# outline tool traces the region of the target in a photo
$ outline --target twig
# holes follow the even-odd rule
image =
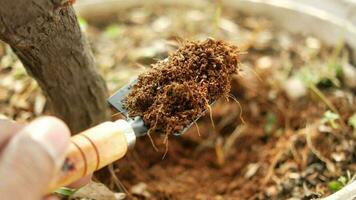
[[[273,159],[271,164],[268,169],[268,171],[265,177],[262,182],[262,185],[266,185],[269,181],[273,175],[274,171],[274,169],[276,166],[278,162],[284,153],[284,151],[279,151],[275,157]]]
[[[277,164],[285,153],[287,152],[285,151],[289,151],[289,148],[292,142],[293,142],[289,136],[285,136],[288,138],[284,139],[283,137],[278,139],[277,143],[276,144],[276,148],[278,151],[278,153],[274,156],[270,165],[268,169],[267,173],[265,177],[262,181],[262,185],[266,185],[270,180],[272,176],[273,178],[274,173],[274,169],[277,165]]]
[[[308,146],[312,153],[320,160],[325,163],[328,169],[333,172],[334,170],[335,172],[335,167],[332,162],[321,154],[314,146],[312,142],[311,135],[310,127],[308,126],[307,125],[305,135],[307,143]]]
[[[316,94],[320,99],[323,102],[335,113],[339,114],[338,110],[335,107],[326,97],[314,84],[310,84],[309,86],[310,90]]]
[[[233,132],[229,136],[226,140],[226,141],[223,147],[223,151],[226,156],[224,157],[228,157],[229,155],[230,150],[231,148],[234,144],[237,138],[246,130],[246,126],[244,125],[240,125],[238,126],[237,126]]]
[[[121,190],[121,191],[125,193],[129,196],[130,196],[130,194],[123,184],[121,182],[116,175],[115,170],[114,172],[114,168],[113,165],[115,164],[110,164],[108,167],[110,173],[115,184],[117,188]]]
[[[309,87],[309,89],[313,92],[319,97],[321,101],[325,103],[329,109],[333,111],[335,113],[339,115],[340,117],[341,118],[339,120],[344,128],[346,125],[344,121],[342,119],[340,114],[336,108],[327,98],[314,84],[310,84]]]

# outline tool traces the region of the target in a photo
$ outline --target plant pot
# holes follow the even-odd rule
[[[344,40],[352,51],[352,60],[355,64],[356,54],[356,11],[356,0],[264,0],[223,0],[223,3],[227,6],[250,15],[259,15],[268,17],[279,27],[294,33],[310,34],[320,39],[324,42],[330,45],[335,45],[339,42]],[[118,12],[123,12],[127,9],[132,7],[146,5],[181,5],[199,8],[203,8],[210,2],[203,0],[182,0],[178,1],[172,0],[132,0],[128,1],[124,0],[82,0],[77,3],[75,7],[81,16],[93,20],[100,20],[106,17],[114,14]]]

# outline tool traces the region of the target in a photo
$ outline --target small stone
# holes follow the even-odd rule
[[[146,184],[142,182],[139,183],[131,187],[131,193],[138,195],[145,196],[143,197],[150,198],[151,196],[151,195],[147,190],[147,184]]]
[[[148,17],[150,16],[146,13],[148,12],[143,12],[142,10],[138,9],[137,10],[137,11],[132,12],[129,17],[130,21],[137,24],[142,24],[146,22]]]
[[[171,20],[167,17],[159,17],[159,18],[155,20],[152,24],[152,29],[157,32],[162,32],[167,31],[167,30],[170,26],[172,24]]]
[[[341,162],[345,160],[345,154],[341,152],[342,153],[332,153],[331,156],[333,160],[337,162]]]
[[[291,38],[289,33],[283,32],[279,34],[278,41],[280,45],[282,48],[287,50],[292,48],[293,44],[293,42]]]
[[[270,43],[272,42],[273,36],[271,32],[266,30],[264,31],[262,31],[257,34],[256,39],[254,45],[255,48],[258,49],[264,49],[268,47],[269,47]]]
[[[219,27],[222,29],[228,32],[233,33],[238,33],[239,29],[238,25],[232,21],[228,19],[223,18],[220,20]]]
[[[186,19],[190,21],[201,21],[205,19],[205,17],[204,13],[198,10],[190,10],[192,11],[188,11],[186,15]]]
[[[278,193],[277,188],[275,186],[271,186],[266,189],[266,194],[270,197],[276,196]]]
[[[260,167],[261,166],[257,163],[251,163],[253,164],[249,164],[247,167],[247,170],[244,176],[248,179],[255,175],[258,170]]]
[[[307,93],[307,89],[305,85],[304,85],[302,81],[296,78],[290,78],[285,82],[284,89],[288,97],[293,100],[296,100],[302,97],[304,97]]]
[[[326,125],[322,124],[318,127],[318,130],[323,133],[329,133],[333,131],[334,130],[330,127]]]
[[[300,174],[298,173],[289,173],[289,178],[292,179],[300,179]]]
[[[264,56],[260,58],[259,58],[256,63],[256,66],[261,69],[264,69],[271,68],[273,64],[272,58],[268,56]]]
[[[312,49],[320,49],[321,47],[321,42],[317,39],[313,37],[308,37],[306,40],[306,46]]]
[[[117,200],[122,200],[126,199],[127,195],[124,193],[116,193],[114,194],[116,199]]]

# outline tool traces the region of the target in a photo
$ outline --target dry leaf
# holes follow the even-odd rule
[[[85,199],[96,200],[118,200],[117,195],[106,187],[106,186],[100,183],[94,182],[90,182],[90,183],[77,191],[70,199],[71,200],[81,200]]]

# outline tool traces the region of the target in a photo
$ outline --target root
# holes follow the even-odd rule
[[[209,112],[210,118],[214,132],[216,132],[216,129],[215,124],[213,119],[213,115],[211,106],[208,104],[205,106],[208,108]]]
[[[164,160],[168,152],[169,146],[168,134],[166,134],[165,137],[164,141],[165,147],[165,152],[162,158],[162,160]]]
[[[147,134],[150,140],[152,145],[156,152],[160,151],[159,150],[156,145],[150,133],[151,133],[150,130],[152,129],[148,130]],[[154,125],[153,127],[153,131],[157,126],[159,114],[161,112],[163,105],[162,105],[157,112],[158,112],[156,116],[156,120]]]
[[[199,127],[197,123],[198,122],[194,122],[195,125],[197,130],[198,136],[201,137],[201,135]]]
[[[245,124],[246,124],[246,123],[243,117],[243,111],[242,107],[240,103],[236,98],[235,96],[234,96],[230,93],[228,97],[229,97],[235,101],[238,105],[240,110],[239,117],[242,123]]]
[[[151,135],[150,130],[147,132],[147,135],[149,138],[152,145],[156,152],[158,152],[159,151],[156,145],[155,144],[155,143]]]
[[[223,148],[224,155],[227,157],[231,154],[229,153],[233,146],[234,146],[235,142],[244,131],[246,130],[246,126],[244,125],[240,125],[235,128],[235,130],[231,133],[226,140],[224,145]]]

